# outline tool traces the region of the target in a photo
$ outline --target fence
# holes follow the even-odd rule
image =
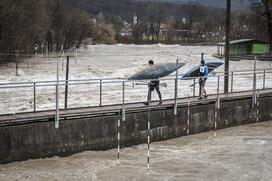
[[[141,102],[146,101],[147,93],[147,85],[150,80],[139,80],[137,84],[133,81],[122,79],[107,78],[109,79],[88,79],[49,81],[45,81],[10,83],[0,83],[0,99],[2,107],[2,114],[25,112],[32,112],[57,109],[56,107],[63,109],[68,108],[74,108],[94,106],[100,106]],[[261,70],[255,69],[257,70],[247,70],[230,72],[229,92],[233,93],[245,91],[272,88],[272,69]],[[199,77],[187,79],[181,79],[178,77],[171,76],[167,78],[160,79],[161,83],[167,83],[167,88],[162,87],[161,90],[163,96],[163,100],[175,99],[198,96],[198,84],[197,84]],[[224,76],[223,72],[218,72],[217,75],[209,77],[206,85],[206,89],[209,95],[220,94],[224,92],[223,82]],[[157,100],[156,93],[153,93],[152,98]]]

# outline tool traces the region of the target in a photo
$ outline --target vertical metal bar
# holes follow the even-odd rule
[[[257,96],[257,103],[256,107],[257,105],[256,110],[256,121],[258,124],[259,120],[259,109],[260,102],[259,98],[260,100],[259,96],[260,98],[259,94],[260,94],[258,89]]]
[[[234,79],[234,74],[235,73],[231,72],[231,93],[233,93]]]
[[[102,104],[102,80],[100,78],[100,90],[99,88],[100,92],[99,95],[100,93],[99,98],[100,98],[99,105],[101,108]]]
[[[16,62],[16,76],[18,76],[18,62]]]
[[[57,62],[57,66],[56,70],[57,68],[56,72],[57,70],[56,77],[57,75],[56,90],[56,108],[55,123],[55,128],[59,128],[59,62]]]
[[[125,83],[123,80],[122,87],[122,121],[125,121]]]
[[[190,134],[190,100],[188,100],[188,104],[187,117],[187,134]]]
[[[18,63],[19,59],[18,61],[19,54],[19,50],[16,50],[16,76],[18,76],[18,71],[19,67]]]
[[[254,68],[253,83],[253,94],[252,97],[253,95],[252,100],[252,108],[254,108],[256,104],[256,63],[257,57],[255,56],[254,64]]]
[[[117,131],[118,132],[117,135],[118,149],[117,160],[117,164],[119,167],[120,163],[120,112],[118,112],[118,116]]]
[[[195,96],[195,90],[196,82],[196,78],[194,78],[193,93],[194,98]]]
[[[150,109],[148,109],[148,118],[147,125],[148,123],[147,128],[147,170],[151,169],[150,168]]]
[[[65,100],[64,109],[67,109],[68,107],[68,91],[69,77],[69,56],[67,56],[66,70],[66,74],[65,89]]]
[[[34,81],[33,88],[33,102],[34,112],[36,112],[36,84]]]
[[[77,49],[75,49],[75,64],[77,64],[77,57],[78,59],[77,55],[78,57],[77,53]]]
[[[218,124],[217,126],[218,122],[219,113],[220,105],[220,99],[218,95],[218,98],[215,103],[215,113],[214,128],[214,136],[217,136],[217,128]]]
[[[215,114],[214,129],[214,136],[217,136],[217,131],[218,115],[220,107],[220,100],[219,95],[220,91],[219,86],[220,88],[220,76],[218,76],[217,85],[217,98],[215,104]]]
[[[226,30],[225,47],[225,69],[224,76],[224,93],[228,93],[229,87],[228,88],[229,80],[229,57],[230,41],[230,23],[231,7],[231,0],[227,0],[226,17]]]
[[[175,91],[174,95],[175,93],[174,98],[175,96],[174,105],[174,115],[177,115],[177,104],[178,90],[178,65],[179,61],[177,58],[176,63],[176,71],[175,86]]]
[[[264,70],[263,73],[263,89],[265,89],[266,85],[265,86],[266,82],[266,70]]]
[[[219,98],[220,88],[220,76],[218,76],[217,85],[217,100]]]

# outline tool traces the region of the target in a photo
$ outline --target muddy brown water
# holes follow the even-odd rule
[[[147,170],[147,145],[144,144],[120,150],[120,167],[117,166],[117,149],[98,152],[89,151],[62,158],[56,157],[44,159],[31,160],[0,165],[0,180],[33,180],[37,181],[52,180],[100,180],[104,181],[111,180],[115,181],[126,180],[136,181],[149,180],[147,181],[170,180],[176,181],[185,180],[242,180],[249,181],[262,180],[267,181],[272,179],[272,121],[248,125],[219,130],[216,138],[213,132],[211,132],[183,137],[166,141],[153,143],[150,146],[150,170]]]

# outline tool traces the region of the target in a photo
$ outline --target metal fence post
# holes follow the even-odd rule
[[[265,86],[266,80],[266,70],[264,70],[263,73],[263,89],[265,89],[266,85]]]
[[[57,76],[56,89],[56,108],[55,123],[55,128],[59,128],[59,62],[57,62],[57,74],[56,72]]]
[[[34,112],[36,112],[36,84],[34,81],[33,88],[33,102]]]
[[[68,107],[68,92],[69,78],[69,56],[67,56],[66,69],[66,76],[65,81],[66,79],[65,84],[65,99],[64,108],[67,109]]]
[[[220,100],[219,95],[220,91],[219,89],[220,83],[219,85],[220,80],[220,76],[218,76],[217,85],[217,98],[215,102],[215,113],[214,128],[214,136],[217,136],[217,126],[219,114],[220,104]]]
[[[234,74],[235,73],[231,72],[231,93],[233,93],[233,89],[234,81]]]
[[[257,56],[255,56],[254,65],[254,69],[253,84],[253,94],[252,97],[253,95],[252,102],[252,108],[254,108],[256,104],[256,64]]]
[[[102,79],[100,79],[100,87],[99,91],[100,89],[99,93],[100,91],[99,95],[100,93],[99,98],[100,98],[99,103],[100,108],[102,105]]]
[[[125,81],[123,81],[122,86],[122,121],[125,121]]]
[[[77,51],[77,47],[75,50],[75,64],[77,64],[77,60],[78,56]]]
[[[175,101],[174,99],[174,114],[176,117],[177,113],[177,106],[178,102],[177,104],[178,90],[178,67],[179,61],[177,58],[176,63],[176,71],[175,86],[175,91],[174,95],[175,93],[174,97]]]
[[[190,100],[188,100],[188,104],[187,117],[187,134],[190,134]]]
[[[219,97],[220,89],[220,76],[218,76],[217,85],[217,99]]]
[[[193,93],[193,97],[195,97],[195,90],[196,82],[196,78],[194,78]]]

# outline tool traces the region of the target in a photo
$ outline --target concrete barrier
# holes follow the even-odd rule
[[[44,120],[42,122],[7,125],[0,127],[0,163],[6,163],[23,160],[56,156],[65,156],[88,150],[104,150],[117,147],[117,130],[118,112],[114,114],[109,115],[72,118],[61,121],[59,130],[54,128],[54,120],[50,119]],[[156,108],[150,108],[151,128],[151,142],[164,140],[187,135],[188,124],[188,109],[187,104],[178,106],[176,117],[173,113],[173,105],[162,109]],[[246,98],[230,98],[221,100],[217,127],[219,129],[257,122],[257,111],[252,106],[252,97]],[[142,110],[126,111],[126,121],[121,122],[121,147],[126,147],[147,142],[147,123],[148,109],[140,109]],[[189,131],[190,135],[214,130],[215,118],[215,101],[208,101],[200,103],[192,103],[190,108]],[[272,94],[260,95],[259,101],[258,120],[263,121],[272,120],[272,111],[271,107],[272,99]]]

